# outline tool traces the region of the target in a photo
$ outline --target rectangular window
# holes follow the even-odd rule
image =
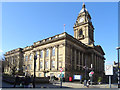
[[[31,64],[28,64],[29,70],[31,70]]]
[[[62,63],[63,62],[59,61],[59,67],[62,67]]]
[[[40,53],[40,57],[43,58],[43,49]]]
[[[39,77],[41,77],[41,73],[39,73]]]
[[[36,55],[38,59],[39,56],[39,52],[37,50]]]
[[[52,50],[52,56],[55,56],[55,46]]]
[[[29,60],[32,60],[32,55],[30,53]]]
[[[25,66],[25,70],[27,70],[27,66]]]
[[[41,69],[43,65],[42,60],[40,63],[40,69]]]
[[[48,69],[48,61],[46,61],[45,64],[45,68]]]
[[[49,49],[46,50],[46,55],[44,56],[48,57],[49,55]]]
[[[52,68],[55,68],[55,62],[56,61],[52,60]]]
[[[28,59],[28,56],[25,56],[25,61],[29,60]]]

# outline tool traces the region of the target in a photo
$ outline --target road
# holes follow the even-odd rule
[[[82,84],[71,82],[63,82],[62,84],[63,88],[88,88],[86,87]],[[55,82],[52,84],[36,84],[36,88],[60,88],[60,82]],[[109,88],[109,84],[102,84],[100,85],[90,85],[89,88]],[[2,82],[2,87],[5,88],[12,88],[13,86],[13,84],[5,83],[7,82]],[[117,88],[117,84],[112,84],[111,88]],[[17,87],[18,87],[18,86],[17,85]]]

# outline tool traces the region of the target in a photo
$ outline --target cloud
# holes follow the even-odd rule
[[[0,53],[3,52],[0,48]]]

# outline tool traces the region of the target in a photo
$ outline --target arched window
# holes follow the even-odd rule
[[[83,32],[81,29],[79,32],[79,36],[80,36],[84,33]]]
[[[56,47],[52,48],[52,56],[55,56],[55,48]]]

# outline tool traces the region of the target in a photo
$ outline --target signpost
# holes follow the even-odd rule
[[[75,80],[80,80],[80,84],[81,82],[82,76],[80,75],[74,75],[73,78]]]
[[[111,75],[113,75],[113,65],[106,65],[105,70],[105,75],[109,75],[109,86],[111,89]]]
[[[64,74],[62,74],[63,70],[63,68],[60,68],[59,70],[61,73],[60,78],[61,78],[60,82],[61,80],[61,89],[62,87],[62,79],[64,76]]]
[[[82,76],[81,78],[81,75],[74,75],[73,78],[75,80],[81,80]]]

